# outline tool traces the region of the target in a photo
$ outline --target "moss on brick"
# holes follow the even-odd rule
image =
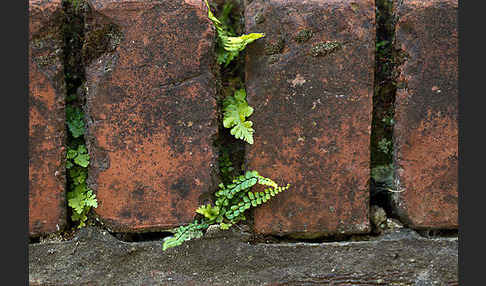
[[[312,30],[303,29],[305,30],[300,30],[294,38],[296,42],[301,43],[307,42],[311,37],[312,39],[313,34]]]
[[[336,41],[327,41],[325,42],[321,42],[316,44],[312,46],[311,51],[311,55],[314,57],[322,56],[326,56],[342,48],[342,44]]]

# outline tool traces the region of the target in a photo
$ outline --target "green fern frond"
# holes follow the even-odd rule
[[[77,138],[83,135],[85,131],[84,118],[84,114],[82,110],[80,108],[71,106],[72,105],[67,105],[66,108],[66,123],[71,134],[74,138]]]
[[[219,34],[220,31],[224,31],[223,26],[221,22],[218,18],[215,17],[210,8],[210,6],[207,0],[204,0],[206,5],[208,9],[208,18],[212,21],[216,28]]]
[[[255,171],[248,171],[243,175],[241,175],[232,180],[232,183],[226,186],[223,184],[219,184],[220,190],[215,193],[217,198],[226,199],[232,199],[238,192],[246,190],[250,188],[258,182],[259,174]]]
[[[92,206],[93,207],[96,208],[98,205],[96,197],[92,190],[88,188],[84,180],[74,185],[73,189],[67,193],[68,205],[72,208],[73,212],[71,218],[74,221],[79,221],[78,229],[84,226],[87,219],[87,215]],[[81,170],[80,174],[84,174],[84,170]]]
[[[268,188],[261,192],[248,192],[247,196],[248,194],[247,200],[249,200],[252,206],[252,207],[256,207],[266,202],[279,193],[288,189],[290,186],[288,183],[286,186],[282,187],[283,186],[278,186],[274,188]]]
[[[67,194],[68,206],[72,208],[72,213],[71,217],[72,221],[79,222],[78,228],[85,226],[85,222],[87,219],[87,214],[92,207],[96,208],[98,205],[96,197],[92,190],[87,187],[86,181],[88,174],[87,168],[89,164],[90,157],[87,148],[83,143],[76,146],[68,146],[66,157],[66,164],[69,186],[69,190]]]
[[[253,123],[251,121],[247,121],[246,118],[250,116],[254,112],[253,108],[249,106],[245,98],[246,97],[246,93],[244,89],[240,89],[235,91],[234,96],[227,96],[223,102],[223,126],[226,128],[231,128],[230,133],[235,136],[235,138],[243,140],[250,144],[253,144],[253,136],[254,130],[252,127]]]
[[[289,188],[289,184],[283,187],[278,185],[272,180],[262,176],[256,171],[246,171],[245,174],[239,176],[233,179],[231,183],[225,186],[222,182],[219,186],[219,190],[215,194],[216,197],[215,206],[208,204],[199,207],[196,212],[204,216],[200,222],[196,221],[186,226],[182,226],[175,229],[171,230],[175,235],[164,239],[163,246],[164,251],[168,248],[180,245],[185,241],[203,236],[203,230],[208,228],[211,224],[219,224],[219,227],[224,230],[241,221],[246,220],[244,213],[249,209],[260,205],[266,202],[279,193]],[[250,190],[255,184],[259,184],[270,187],[265,189],[261,192],[251,192]]]
[[[180,245],[184,242],[193,239],[198,238],[203,236],[203,230],[208,228],[210,226],[204,222],[199,223],[196,219],[194,222],[186,226],[181,226],[177,228],[172,230],[175,235],[164,238],[162,248],[164,252],[166,249]]]
[[[221,20],[215,17],[210,8],[209,4],[207,0],[205,0],[206,5],[208,9],[208,17],[213,23],[216,29],[218,36],[218,40],[220,48],[217,52],[217,58],[218,64],[223,64],[226,66],[249,44],[254,41],[262,37],[264,37],[264,33],[252,33],[239,36],[235,36],[231,30],[224,24],[228,16],[231,7],[224,7],[223,12],[222,18]]]
[[[259,175],[257,171],[248,171],[243,175],[239,176],[233,180],[233,183],[227,186],[220,184],[220,189],[216,194],[216,205],[221,207],[223,211],[219,215],[223,216],[233,224],[244,218],[244,212],[251,208],[266,202],[272,197],[281,192],[288,189],[290,185],[284,186],[285,187],[279,186],[271,179]],[[266,186],[270,186],[270,187],[261,192],[253,192],[249,191],[256,183]]]
[[[226,51],[235,52],[239,52],[245,49],[247,45],[251,43],[260,38],[264,37],[264,34],[260,33],[249,33],[251,34],[247,34],[236,37],[234,36],[226,36],[222,40],[222,42]]]
[[[274,196],[279,193],[288,189],[290,185],[288,183],[285,187],[279,186],[273,188],[268,188],[261,192],[248,192],[246,195],[242,196],[242,200],[237,204],[232,205],[229,210],[225,212],[225,217],[233,222],[237,217],[241,215],[247,210],[252,207],[256,207],[270,200]]]
[[[221,222],[220,225],[220,229],[225,230],[229,229],[229,226],[230,228],[232,224],[230,223],[225,223]]]
[[[202,206],[200,206],[196,211],[196,213],[198,213],[202,215],[206,218],[210,220],[213,220],[217,218],[220,210],[218,206],[213,207],[209,204],[208,205]]]
[[[226,1],[223,6],[221,14],[219,18],[220,22],[227,28],[230,34],[234,34],[234,30],[233,32],[231,25],[230,27],[230,14],[234,6],[233,2],[231,1]]]
[[[278,184],[272,180],[268,178],[258,175],[258,184],[267,186],[275,188],[279,187],[278,186]]]

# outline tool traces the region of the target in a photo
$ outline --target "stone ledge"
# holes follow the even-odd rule
[[[190,241],[178,247],[162,252],[161,241],[156,241],[129,243],[117,240],[107,232],[93,227],[82,229],[71,241],[33,244],[29,245],[29,285],[291,285],[458,285],[458,238],[425,239],[416,235],[406,234],[378,238],[372,241],[350,242],[314,243],[251,244],[248,234],[229,231],[222,232],[207,238]]]

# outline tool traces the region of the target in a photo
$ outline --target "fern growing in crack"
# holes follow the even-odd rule
[[[203,231],[211,225],[218,224],[221,229],[227,229],[240,221],[246,220],[245,213],[248,209],[258,206],[266,202],[279,193],[288,189],[290,185],[280,186],[272,180],[262,176],[256,171],[248,171],[244,174],[233,179],[231,183],[226,185],[222,183],[219,185],[219,189],[215,194],[216,199],[214,205],[208,204],[199,207],[196,212],[204,217],[200,221],[196,220],[192,223],[188,225],[176,228],[171,231],[175,235],[165,238],[162,247],[164,251],[169,248],[180,245],[185,241],[203,236]],[[252,192],[251,188],[257,184],[269,187],[260,192]]]
[[[186,241],[203,236],[205,230],[211,225],[217,225],[224,230],[241,221],[246,220],[245,212],[252,207],[256,207],[267,202],[273,197],[289,188],[289,183],[285,186],[280,186],[272,180],[262,176],[256,171],[247,171],[244,175],[236,176],[229,184],[219,183],[219,190],[215,192],[215,205],[207,204],[200,207],[195,211],[203,217],[187,225],[170,230],[174,234],[164,239],[162,247],[163,251],[179,245]],[[250,43],[264,36],[260,33],[253,33],[236,37],[231,29],[225,25],[227,21],[231,8],[230,4],[224,6],[221,19],[216,18],[211,11],[208,1],[204,0],[208,8],[208,18],[214,23],[218,36],[217,59],[218,64],[226,66]],[[253,122],[246,120],[253,112],[253,108],[249,106],[246,100],[246,91],[242,89],[237,89],[232,96],[227,96],[223,102],[223,127],[231,128],[230,133],[238,139],[241,139],[253,145]],[[228,158],[221,158],[223,162],[221,173],[226,176],[232,171],[231,162],[228,162]],[[257,184],[267,187],[262,192],[252,192],[251,188]]]
[[[88,176],[88,168],[90,157],[84,142],[83,136],[85,132],[84,119],[84,114],[80,108],[69,105],[66,106],[66,124],[69,130],[69,143],[67,147],[66,159],[66,163],[68,187],[67,197],[68,205],[72,211],[71,218],[73,222],[79,222],[78,229],[86,225],[87,215],[91,208],[97,208],[98,204],[96,196],[93,192],[87,185],[86,180]]]

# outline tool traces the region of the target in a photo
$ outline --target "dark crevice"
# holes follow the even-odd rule
[[[85,103],[85,97],[82,88],[85,78],[84,66],[81,55],[84,42],[84,17],[87,7],[86,1],[80,0],[63,0],[62,5],[66,16],[63,28],[64,50],[64,78],[66,85],[66,135],[67,133],[66,145],[68,149],[78,150],[79,146],[86,146],[85,138],[83,134],[75,136],[69,127],[70,118],[75,114],[84,118],[83,107]],[[70,171],[78,171],[87,173],[87,169],[79,166],[73,166],[66,169],[66,197],[69,198],[68,193],[74,189],[73,177],[70,175]],[[67,227],[73,229],[80,223],[72,220],[73,210],[67,206],[68,212],[67,221]]]
[[[132,233],[128,233],[114,232],[109,234],[113,235],[112,236],[121,241],[128,242],[137,242],[158,241],[162,240],[165,238],[174,234],[170,232],[154,232]]]
[[[458,238],[458,230],[445,230],[441,229],[435,230],[416,230],[410,229],[404,226],[402,226],[396,229],[390,228],[365,234],[342,234],[328,235],[310,239],[298,238],[293,238],[289,236],[281,236],[257,234],[251,233],[247,243],[254,244],[260,244],[262,243],[267,244],[298,243],[311,243],[320,244],[338,242],[355,242],[378,241],[382,239],[398,239],[411,238],[438,239],[451,239]]]
[[[223,127],[223,100],[228,96],[232,96],[237,89],[245,88],[244,80],[245,76],[244,72],[245,54],[243,50],[231,63],[226,66],[220,65],[220,84],[218,98],[219,130],[219,137],[215,140],[219,155],[218,157],[221,182],[225,184],[230,183],[232,178],[242,174],[245,170],[244,161],[246,144],[243,140],[237,139],[230,133],[230,129]],[[243,33],[243,6],[241,2],[236,0],[223,1],[213,2],[212,10],[218,17],[225,10],[230,12],[224,17],[226,26],[230,27],[237,34]]]
[[[289,236],[262,235],[252,235],[248,242],[251,244],[258,244],[263,243],[268,244],[291,243],[313,243],[318,244],[322,243],[339,242],[348,242],[365,241],[369,241],[378,236],[378,235],[369,234],[349,235],[339,234],[334,235],[322,236],[321,237],[309,239],[297,238],[293,238]]]
[[[63,8],[66,16],[63,29],[64,47],[64,69],[66,86],[67,104],[77,105],[81,107],[83,99],[77,97],[78,88],[85,82],[84,65],[80,56],[84,42],[84,16],[85,6],[83,1],[63,0]]]
[[[218,151],[218,163],[219,177],[221,182],[226,185],[230,184],[233,179],[246,171],[245,161],[246,151],[249,145],[241,139],[237,139],[230,133],[230,129],[223,126],[223,102],[226,97],[233,96],[236,90],[241,89],[246,89],[245,84],[245,58],[246,50],[242,50],[227,66],[223,64],[219,66],[219,75],[220,83],[218,95],[218,110],[219,118],[218,137],[215,141],[216,147]],[[244,16],[244,0],[216,0],[214,1],[209,1],[212,11],[216,17],[222,21],[223,25],[235,34],[240,35],[245,33]],[[253,224],[253,212],[245,213],[246,220],[240,223],[251,227]]]
[[[437,229],[433,230],[416,230],[416,231],[421,237],[429,239],[442,238],[454,238],[458,237],[459,234],[457,229]]]
[[[370,202],[370,206],[375,205],[380,207],[385,211],[387,216],[397,218],[393,213],[391,197],[395,189],[394,184],[394,160],[393,156],[394,152],[393,139],[394,109],[397,86],[396,81],[397,77],[395,73],[397,63],[396,52],[393,47],[396,19],[394,13],[394,7],[396,0],[376,0],[376,40],[375,61],[374,84],[373,108],[370,151],[371,155]]]
[[[42,239],[38,236],[36,237],[29,237],[29,244],[33,244],[40,243],[40,239]]]

